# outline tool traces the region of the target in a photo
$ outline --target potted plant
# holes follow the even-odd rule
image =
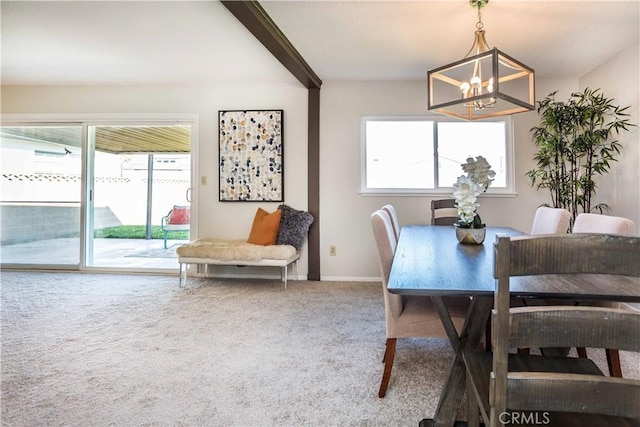
[[[457,182],[453,184],[454,190],[453,195],[455,199],[459,217],[458,221],[454,224],[456,228],[456,236],[461,243],[472,243],[479,244],[484,241],[485,231],[485,225],[482,221],[477,211],[479,204],[477,201],[478,196],[486,191],[494,179],[495,171],[491,170],[491,166],[483,156],[478,156],[475,158],[469,157],[464,165],[462,163],[462,168],[466,175],[462,175],[458,177]]]
[[[609,207],[604,203],[592,204],[597,187],[595,179],[598,175],[604,175],[609,172],[611,164],[620,153],[622,146],[614,136],[634,125],[629,122],[626,111],[629,107],[621,107],[614,104],[613,99],[605,97],[598,89],[594,90],[587,88],[582,92],[573,92],[567,102],[555,101],[555,91],[538,103],[537,111],[540,115],[540,125],[531,129],[533,142],[538,146],[538,151],[534,158],[537,163],[537,167],[527,172],[531,185],[539,189],[549,189],[553,207],[567,208],[572,214],[571,225],[578,213],[597,211],[603,214]]]

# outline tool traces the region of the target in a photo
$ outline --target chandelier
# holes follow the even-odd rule
[[[478,9],[478,20],[476,24],[475,39],[471,48],[464,58],[453,63],[428,71],[428,110],[466,120],[475,120],[518,113],[533,110],[535,93],[534,70],[495,48],[490,48],[486,41],[481,16],[481,8],[485,6],[489,0],[470,0],[471,6]]]

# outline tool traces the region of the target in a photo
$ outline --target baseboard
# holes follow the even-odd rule
[[[270,280],[281,279],[280,274],[249,274],[243,273],[241,274],[225,272],[216,272],[215,269],[209,269],[209,274],[205,276],[204,271],[194,269],[189,271],[189,276],[204,278],[239,279],[272,279]],[[320,281],[325,282],[372,282],[381,283],[382,279],[379,277],[368,277],[346,276],[322,276]],[[288,277],[289,280],[294,280],[307,281],[307,272],[300,272],[297,278],[290,270]]]

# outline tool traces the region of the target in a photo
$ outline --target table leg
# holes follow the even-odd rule
[[[467,427],[479,427],[479,409],[478,404],[471,380],[469,375],[467,375],[467,406],[468,410],[467,421]]]
[[[455,419],[466,389],[466,370],[462,354],[465,349],[477,349],[484,334],[485,328],[493,303],[493,297],[474,297],[471,302],[463,328],[461,332],[459,342],[451,342],[456,352],[455,357],[449,370],[448,377],[441,394],[439,402],[432,423],[428,423],[428,420],[423,420],[420,425],[431,425],[435,427],[449,427],[455,425]],[[447,320],[441,317],[443,324],[447,325]]]
[[[460,337],[457,331],[449,313],[442,297],[431,297],[432,301],[439,315],[442,324],[449,339],[453,349],[457,352],[459,348],[460,344]]]

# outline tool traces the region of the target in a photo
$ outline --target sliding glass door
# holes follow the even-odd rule
[[[75,124],[59,125],[2,126],[0,134],[0,151],[2,162],[2,180],[0,184],[1,249],[0,256],[2,264],[57,266],[78,266],[80,262],[81,199],[82,191],[81,179],[82,165],[82,126]]]
[[[178,268],[175,247],[190,238],[188,221],[183,230],[165,235],[162,225],[174,207],[189,211],[191,180],[191,124],[99,124],[78,123],[74,124],[31,124],[23,126],[2,126],[0,145],[2,164],[2,179],[0,190],[1,245],[0,262],[3,266],[32,266],[36,268],[93,269],[118,269],[137,270]]]
[[[191,185],[190,150],[191,128],[187,125],[90,125],[88,129],[88,193],[86,246],[87,250],[86,265],[90,267],[136,269],[177,267],[176,245],[189,239],[189,231],[171,232],[166,248],[162,226],[163,217],[167,216],[174,206],[189,208],[188,192]]]

